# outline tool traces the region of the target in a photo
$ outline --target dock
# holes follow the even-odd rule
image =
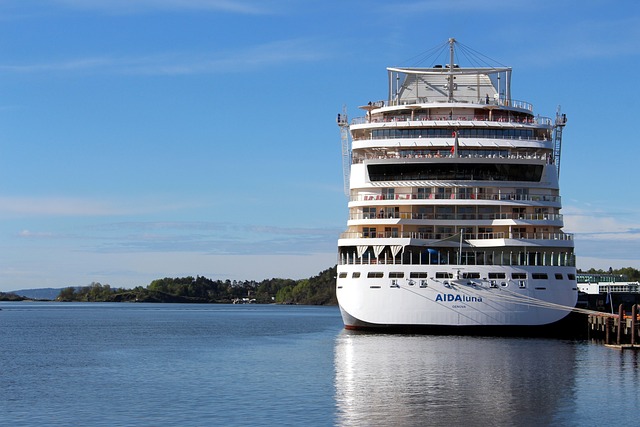
[[[589,338],[603,340],[606,347],[624,350],[640,350],[640,345],[638,341],[640,334],[640,319],[638,316],[638,304],[633,305],[630,315],[626,313],[621,303],[617,314],[600,313],[588,315],[588,324]]]

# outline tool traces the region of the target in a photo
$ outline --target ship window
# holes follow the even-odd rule
[[[410,272],[410,278],[414,278],[421,279],[429,277],[427,276],[429,275],[425,272]]]
[[[563,275],[560,273],[555,273],[555,277],[557,280],[561,280],[563,279]]]
[[[433,206],[418,206],[417,209],[413,219],[433,219]]]
[[[439,206],[437,207],[436,208],[436,214],[435,218],[438,219],[453,219],[454,217],[454,207],[452,206]]]
[[[431,195],[431,188],[427,187],[428,188],[419,188],[417,189],[418,199],[429,199]]]
[[[353,272],[352,274],[352,278],[359,278],[361,274],[360,272]]]
[[[374,207],[364,207],[363,210],[363,219],[371,219],[376,218],[376,208]]]
[[[340,273],[339,274],[339,278],[345,278],[347,277],[347,273],[346,272],[342,272]]]
[[[404,272],[390,272],[389,274],[389,278],[404,278]]]
[[[526,273],[512,273],[512,279],[516,280],[519,279],[526,279]]]
[[[375,238],[376,236],[376,229],[375,227],[369,228],[371,227],[363,227],[363,237],[366,238]]]
[[[459,219],[476,219],[475,211],[475,207],[471,206],[460,206],[457,208],[458,218]]]
[[[478,272],[467,272],[463,273],[463,278],[468,279],[479,279],[480,277],[480,273]]]
[[[367,275],[368,278],[382,278],[384,274],[382,273],[384,272],[369,272]]]
[[[436,278],[440,279],[449,278],[453,278],[453,277],[452,273],[446,272],[436,272]]]
[[[372,130],[372,138],[376,139],[385,138],[409,138],[432,137],[451,137],[451,130],[439,128],[409,129],[395,128],[397,129],[378,129]],[[507,137],[511,138],[516,137],[524,139],[529,139],[533,137],[534,133],[534,129],[493,129],[464,128],[459,130],[459,137],[474,137],[497,138],[503,139]],[[400,121],[408,120],[408,116],[399,116]],[[419,111],[416,111],[417,119],[421,119]]]
[[[568,273],[568,279],[570,280],[574,280],[576,279],[575,275],[570,273],[569,275]]]
[[[458,188],[458,198],[461,199],[471,199],[473,196],[473,188],[465,187],[462,187]]]
[[[548,275],[545,273],[533,273],[532,275],[532,279],[541,280],[546,280],[548,279]]]
[[[397,238],[399,229],[396,227],[385,227],[385,232],[384,236],[387,237]]]
[[[489,279],[504,279],[506,278],[506,274],[503,272],[493,272],[495,273],[490,272],[488,275]]]

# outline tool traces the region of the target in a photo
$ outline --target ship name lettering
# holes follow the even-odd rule
[[[438,302],[482,302],[482,297],[468,296],[467,295],[453,294],[449,293],[445,294],[440,293],[436,295],[435,301]]]

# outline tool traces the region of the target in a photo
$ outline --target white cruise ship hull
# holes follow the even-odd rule
[[[337,297],[346,329],[361,329],[423,327],[438,329],[520,326],[543,326],[555,323],[566,317],[576,303],[577,295],[573,282],[569,280],[536,280],[523,284],[508,280],[494,282],[484,279],[435,279],[436,273],[444,269],[436,267],[419,269],[413,268],[405,269],[407,278],[411,272],[421,271],[427,273],[426,283],[409,279],[383,279],[367,278],[368,272],[388,272],[401,272],[400,266],[342,266],[337,271],[350,277],[337,280]],[[514,270],[522,273],[523,269],[504,268],[500,269],[492,268],[491,272],[504,271],[509,278]],[[575,270],[569,267],[554,270],[564,272],[563,277],[567,277],[567,272]],[[360,279],[351,278],[354,272],[360,273]],[[488,268],[480,272],[487,277]],[[467,266],[460,266],[459,271],[463,271]],[[449,265],[446,270],[457,267]]]

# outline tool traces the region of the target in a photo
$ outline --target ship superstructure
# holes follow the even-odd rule
[[[388,99],[364,104],[364,116],[348,121],[345,111],[337,117],[342,133],[349,215],[347,229],[339,238],[337,296],[347,329],[402,326],[459,327],[538,326],[560,321],[576,305],[577,291],[573,237],[563,232],[559,186],[559,165],[562,133],[567,117],[558,113],[554,119],[534,115],[532,104],[511,97],[511,67],[460,67],[454,62],[456,41],[449,39],[449,63],[425,68],[388,67]]]

